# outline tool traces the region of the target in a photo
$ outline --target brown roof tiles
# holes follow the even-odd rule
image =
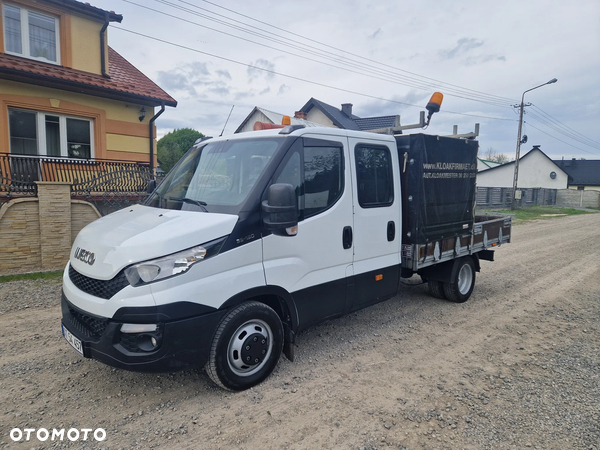
[[[16,56],[0,53],[0,78],[23,82],[113,99],[133,101],[152,106],[157,106],[163,103],[167,106],[176,106],[178,102],[110,47],[108,53],[110,78],[106,78],[100,75]]]

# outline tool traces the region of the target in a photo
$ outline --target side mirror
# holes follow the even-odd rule
[[[150,194],[155,190],[156,186],[156,181],[153,179],[152,179],[148,181],[148,184],[146,190],[147,193]]]
[[[265,214],[263,221],[265,227],[276,235],[281,236],[296,236],[298,229],[298,218],[297,199],[295,189],[291,184],[280,183],[271,185],[268,190],[268,199],[262,202],[262,210]]]

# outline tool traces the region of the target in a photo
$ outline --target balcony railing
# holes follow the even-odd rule
[[[80,198],[97,203],[114,203],[111,210],[144,200],[146,196],[146,190],[149,180],[153,179],[153,175],[148,165],[136,162],[130,162],[94,159],[90,160],[78,160],[66,158],[38,156],[26,156],[0,153],[0,203],[14,197],[38,195],[36,181],[55,182],[66,182],[71,184],[71,194],[73,198]]]

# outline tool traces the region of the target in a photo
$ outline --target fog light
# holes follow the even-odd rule
[[[151,345],[152,343],[153,347],[157,347],[158,343],[157,345],[157,341],[155,337],[151,337]]]

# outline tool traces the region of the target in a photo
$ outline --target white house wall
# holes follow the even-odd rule
[[[243,132],[252,131],[254,130],[254,125],[257,121],[269,123],[273,122],[264,114],[259,110],[256,110],[247,121],[246,123],[239,132]]]
[[[313,107],[307,114],[307,120],[313,122],[321,124],[328,127],[336,127],[333,123],[322,111],[315,107]]]
[[[568,175],[563,171],[540,151],[533,150],[520,160],[519,165],[518,188],[525,188],[567,189]],[[482,171],[477,174],[477,185],[480,187],[499,187],[512,188],[514,177],[514,163],[509,163],[495,168]],[[552,171],[556,173],[556,178],[552,179],[550,175]]]

